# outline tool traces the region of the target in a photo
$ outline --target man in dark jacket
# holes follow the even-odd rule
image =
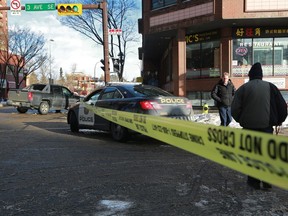
[[[277,87],[273,84],[262,80],[263,75],[261,63],[255,63],[251,68],[248,75],[250,80],[239,88],[235,93],[234,99],[232,103],[231,109],[233,118],[245,129],[253,130],[263,132],[269,133],[273,134],[273,126],[277,126],[282,124],[285,120],[287,116],[287,105],[283,97]],[[261,181],[255,178],[248,176],[247,184],[251,186],[256,189],[260,189],[260,185]],[[270,184],[263,182],[262,181],[264,189],[271,188]]]
[[[211,92],[211,96],[216,102],[219,112],[222,127],[223,126],[227,126],[231,123],[232,119],[231,112],[231,106],[233,98],[235,92],[235,88],[232,82],[229,78],[229,74],[226,72],[224,72],[222,78],[214,87]]]

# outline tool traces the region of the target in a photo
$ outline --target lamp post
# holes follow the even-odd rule
[[[52,72],[51,68],[52,66],[51,51],[51,43],[55,41],[52,39],[50,39],[49,48],[50,54],[49,58],[50,62],[50,69],[49,80],[49,84],[53,84],[52,79]]]

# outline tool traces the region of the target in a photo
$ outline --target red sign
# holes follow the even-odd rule
[[[122,33],[122,29],[109,29],[108,32],[109,34],[114,35],[121,35]]]

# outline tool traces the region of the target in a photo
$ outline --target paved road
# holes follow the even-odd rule
[[[227,168],[189,153],[149,138],[141,136],[134,137],[129,143],[115,143],[107,134],[94,131],[82,131],[76,135],[71,133],[65,121],[65,113],[50,113],[44,117],[33,112],[22,114],[15,113],[15,109],[5,107],[0,109],[0,215],[38,215],[66,215],[104,216],[119,215],[148,216],[155,215],[159,216],[218,215],[268,215],[288,215],[288,192],[276,187],[268,191],[255,191],[245,185],[246,176]]]

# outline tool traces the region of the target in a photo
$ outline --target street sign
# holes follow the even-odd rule
[[[11,0],[10,3],[11,16],[12,15],[21,15],[21,1],[19,0]]]
[[[113,35],[121,35],[122,33],[122,29],[109,29],[108,32],[108,34]]]
[[[25,4],[25,11],[45,11],[56,10],[56,8],[55,3],[33,3],[31,4]]]

